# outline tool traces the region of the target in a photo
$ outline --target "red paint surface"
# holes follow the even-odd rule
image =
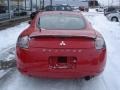
[[[28,49],[24,49],[17,46],[16,48],[17,66],[17,67],[20,71],[21,72],[25,74],[39,77],[58,78],[78,78],[88,76],[94,76],[98,75],[104,70],[106,62],[106,48],[103,48],[99,50],[96,50],[95,45],[95,39],[97,36],[102,37],[101,34],[100,34],[94,30],[87,20],[86,21],[86,27],[82,30],[57,30],[42,30],[44,29],[39,30],[36,26],[36,23],[38,19],[41,15],[52,13],[60,13],[62,12],[44,12],[37,15],[35,19],[32,21],[31,25],[28,29],[21,33],[20,37],[28,35],[31,37],[32,37],[29,42],[29,47]],[[67,63],[59,63],[58,61],[58,57],[67,57]],[[72,14],[72,16],[75,13],[68,12],[64,12],[61,13],[68,14]],[[60,45],[61,41],[65,43],[65,45]],[[80,13],[76,14],[76,12],[75,15],[81,15]],[[52,56],[52,60],[51,58]]]

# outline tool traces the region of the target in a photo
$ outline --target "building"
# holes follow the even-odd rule
[[[88,0],[52,0],[52,4],[54,5],[59,4],[67,4],[73,6],[80,7],[78,6],[83,6],[88,7]],[[45,6],[50,4],[50,0],[45,0]]]

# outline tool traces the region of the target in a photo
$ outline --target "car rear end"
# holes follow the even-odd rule
[[[95,76],[100,74],[104,69],[104,68],[106,61],[106,49],[104,39],[100,36],[98,37],[95,32],[94,30],[86,30],[84,31],[83,27],[79,30],[70,30],[70,28],[72,28],[75,26],[69,27],[64,26],[64,28],[66,28],[66,30],[63,30],[63,26],[62,29],[56,30],[56,27],[52,26],[52,24],[48,27],[47,26],[46,28],[47,22],[46,25],[42,24],[42,19],[41,17],[41,22],[38,24],[42,27],[44,27],[44,29],[41,28],[41,31],[36,31],[32,33],[28,36],[25,36],[19,37],[17,44],[16,53],[17,51],[17,66],[20,71],[25,74],[27,74],[33,76],[41,77],[54,78],[77,78],[91,76]],[[62,24],[61,25],[57,25],[56,23],[56,26],[60,28]],[[67,20],[66,21],[67,23],[68,18],[62,18]],[[74,19],[72,19],[74,18],[71,19],[76,21],[75,17]],[[43,21],[47,19],[45,17]],[[51,28],[51,29],[48,30],[48,28]],[[60,20],[63,22],[65,21]],[[49,22],[49,20],[46,21]],[[52,29],[55,28],[55,30]],[[69,30],[68,30],[67,28],[69,28]],[[79,28],[81,27],[76,27]]]

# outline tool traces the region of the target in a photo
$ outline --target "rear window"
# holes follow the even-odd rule
[[[79,16],[69,15],[58,14],[56,15],[45,15],[40,17],[38,25],[39,25],[39,27],[50,30],[52,29],[53,30],[59,29],[62,30],[71,30],[69,29],[74,30],[72,29],[77,30],[75,29],[79,30],[84,28],[85,26],[85,22],[83,18]]]

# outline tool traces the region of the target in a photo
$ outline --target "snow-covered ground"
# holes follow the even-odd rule
[[[101,75],[89,81],[85,81],[84,79],[78,79],[66,80],[64,79],[60,80],[35,78],[22,75],[15,69],[9,74],[7,78],[0,79],[0,90],[120,90],[120,52],[119,53],[120,49],[120,23],[111,22],[107,20],[105,16],[102,15],[104,14],[98,13],[94,12],[96,11],[91,10],[91,12],[85,13],[83,13],[86,17],[89,20],[96,30],[98,30],[103,36],[106,42],[107,46],[107,62],[105,70]],[[18,35],[19,31],[21,32],[24,28],[28,26],[28,24],[24,23],[23,22],[20,26],[22,27],[13,27],[14,30],[15,28],[15,32],[17,35],[14,35],[14,43],[13,40],[11,44],[15,44],[16,39]],[[6,45],[3,41],[2,43],[8,47],[9,46],[7,42]],[[13,33],[9,34],[11,35],[13,35]],[[0,32],[1,34],[1,30]],[[4,32],[3,30],[2,32]],[[7,32],[9,33],[9,31]],[[4,48],[6,48],[5,46]]]
[[[27,22],[23,22],[25,23],[21,23],[21,24],[14,27],[9,28],[5,30],[0,31],[0,51],[3,51],[1,50],[9,47],[13,45],[15,45],[15,43],[17,39],[17,38],[22,31],[26,28],[28,27],[28,26]]]
[[[0,60],[10,60],[14,58],[15,58],[15,53],[14,55],[16,40],[17,42],[17,38],[21,32],[29,26],[30,25],[26,22],[22,23],[21,24],[14,27],[9,28],[5,30],[0,31]],[[11,70],[0,70],[0,78],[5,75],[5,74],[9,71]]]

